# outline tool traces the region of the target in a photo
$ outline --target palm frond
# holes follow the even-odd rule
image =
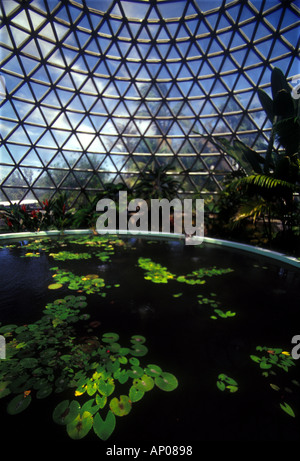
[[[240,178],[234,181],[233,186],[237,188],[239,187],[251,185],[257,186],[259,188],[263,189],[267,189],[284,188],[293,191],[297,190],[297,186],[293,183],[277,178],[267,175],[259,174],[255,174]]]

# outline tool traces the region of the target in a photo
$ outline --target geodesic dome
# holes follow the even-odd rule
[[[225,177],[237,168],[235,162],[212,143],[210,137],[238,138],[250,146],[263,153],[266,149],[271,126],[262,110],[257,93],[259,87],[270,93],[270,75],[274,67],[280,68],[292,85],[299,73],[298,49],[299,45],[299,10],[294,1],[262,0],[257,1],[215,0],[142,1],[130,0],[30,0],[26,1],[4,0],[1,4],[2,21],[1,26],[1,152],[0,165],[1,201],[42,200],[50,197],[58,191],[69,191],[73,203],[79,203],[83,195],[91,196],[108,183],[123,183],[132,188],[143,171],[153,163],[170,166],[170,173],[181,182],[179,191],[187,195],[205,196],[219,193]]]

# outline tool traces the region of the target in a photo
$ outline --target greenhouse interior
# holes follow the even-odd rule
[[[6,440],[95,440],[106,455],[138,455],[142,445],[149,455],[193,455],[201,441],[300,441],[300,319],[299,304],[300,270],[300,73],[299,48],[300,10],[296,0],[1,0],[0,127],[0,406],[2,437]]]

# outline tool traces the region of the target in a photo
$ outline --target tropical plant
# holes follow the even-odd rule
[[[92,229],[95,233],[96,221],[99,216],[99,212],[96,211],[96,207],[99,200],[106,198],[113,200],[116,206],[116,210],[118,209],[119,199],[119,191],[126,191],[130,195],[131,191],[125,184],[121,183],[116,184],[110,183],[105,183],[103,190],[99,191],[88,203],[86,206],[81,208],[76,211],[74,215],[73,222],[74,227],[79,229],[83,228],[87,228]]]
[[[272,124],[272,128],[267,148],[264,155],[254,150],[236,138],[231,144],[226,138],[209,139],[214,144],[237,162],[240,168],[240,175],[232,181],[226,188],[226,192],[232,192],[241,191],[244,198],[240,203],[238,209],[233,217],[233,222],[238,223],[246,218],[252,218],[255,222],[258,218],[262,218],[265,225],[265,230],[270,242],[273,238],[271,222],[275,219],[281,220],[282,234],[287,235],[300,224],[299,217],[299,205],[295,198],[295,193],[300,191],[300,159],[299,155],[300,137],[300,110],[299,99],[292,98],[292,90],[280,68],[274,68],[271,75],[271,87],[273,100],[263,89],[258,89],[258,95],[263,108]],[[274,145],[277,141],[279,146],[276,150]]]
[[[146,200],[155,199],[161,199],[165,198],[171,200],[176,197],[180,184],[181,183],[169,174],[171,168],[168,164],[162,165],[153,164],[153,165],[141,173],[141,177],[135,186],[133,190],[135,196]]]

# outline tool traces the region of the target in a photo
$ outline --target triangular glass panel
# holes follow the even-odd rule
[[[61,77],[64,73],[64,69],[63,69],[47,64],[47,69],[49,73],[52,83],[56,83]],[[47,83],[49,84],[49,79]],[[72,85],[72,90],[74,89]]]
[[[36,149],[38,154],[42,161],[44,166],[46,166],[51,160],[56,153],[58,151],[54,150],[44,149],[40,147],[39,147]]]
[[[98,97],[85,94],[82,94],[81,97],[81,99],[85,107],[86,111],[89,111],[94,104],[95,104],[98,99]]]
[[[61,153],[58,153],[52,160],[48,165],[49,168],[58,168],[69,169],[69,167],[65,160],[65,159]]]
[[[18,100],[14,101],[15,110],[10,101],[11,100],[7,100],[1,107],[1,114],[5,114],[5,117],[13,120],[17,122],[20,119],[17,117],[19,116],[21,120],[26,114],[29,110],[31,110],[33,106],[27,103],[16,101]],[[6,126],[5,126],[7,122],[5,120],[5,124],[3,124],[1,129],[5,129],[6,131]],[[12,129],[15,125],[15,123],[11,123],[11,127]],[[17,112],[16,114],[15,108]],[[11,129],[10,130],[7,131],[11,131]]]
[[[183,136],[185,135],[178,123],[175,120],[171,128],[168,133],[169,136]]]
[[[70,78],[69,74],[66,74],[58,83],[58,87],[60,87],[70,89],[74,91],[74,85],[71,79]]]
[[[82,147],[77,138],[75,134],[73,134],[69,139],[67,143],[64,145],[64,149],[74,150],[78,150],[82,151]]]
[[[24,123],[24,129],[25,129],[27,134],[30,138],[30,139],[33,144],[36,143],[39,138],[42,137],[43,133],[45,132],[45,128],[41,128],[36,126],[29,125],[25,125]]]
[[[26,121],[26,123],[34,124],[43,125],[46,127],[46,122],[45,124],[44,118],[39,108],[37,107],[27,116]]]
[[[59,147],[62,147],[66,141],[70,136],[70,132],[68,131],[60,130],[56,130],[52,129],[51,131],[53,136],[55,139]]]
[[[72,168],[74,167],[82,155],[81,152],[71,151],[62,150],[63,155],[66,161],[70,166]]]
[[[105,154],[95,153],[87,153],[87,156],[90,162],[96,170],[97,169],[98,169],[100,165],[104,159],[105,158]]]
[[[89,153],[90,152],[94,152],[98,153],[105,152],[105,149],[99,138],[96,136],[94,139],[94,140],[88,148]]]
[[[12,26],[10,26],[11,34],[12,32],[13,40],[15,41],[16,45],[18,48],[30,38],[30,35]]]
[[[107,115],[107,111],[105,107],[100,99],[98,99],[97,103],[92,107],[90,113],[97,114],[103,114]]]
[[[94,133],[95,129],[96,131],[100,131],[101,127],[103,126],[107,119],[107,117],[103,116],[94,115],[90,115],[89,118],[93,126],[92,129]]]
[[[113,115],[118,116],[125,117],[129,117],[130,115],[126,107],[122,101],[121,101],[115,109],[113,113]]]
[[[74,93],[72,92],[67,91],[58,89],[57,88],[56,93],[58,97],[62,107],[66,106],[74,95]]]
[[[72,130],[72,128],[65,114],[63,112],[55,121],[52,126],[52,128],[64,129],[65,130]]]
[[[28,185],[32,186],[38,177],[43,171],[42,169],[27,167],[22,166],[22,169],[20,169],[21,174],[23,175]]]
[[[6,179],[14,169],[13,166],[10,166],[2,165],[0,169],[0,183],[4,183]],[[13,185],[13,180],[12,183]]]
[[[20,75],[20,76],[24,77],[24,74],[19,62],[18,58],[15,56],[13,56],[3,67],[4,70],[7,70],[15,73]]]
[[[118,97],[120,96],[116,87],[114,83],[112,81],[105,89],[103,92],[104,95],[107,96],[114,96]]]
[[[103,127],[102,127],[100,132],[106,134],[118,135],[118,133],[114,125],[111,120],[108,120]]]
[[[79,89],[81,88],[86,79],[86,76],[76,72],[71,72],[70,75],[71,76],[76,88]],[[92,89],[95,93],[96,94],[95,90],[92,86]]]
[[[9,136],[8,135],[9,141],[10,142],[15,142],[19,144],[28,144],[30,145],[31,143],[29,139],[25,130],[20,125],[20,127]]]
[[[77,126],[77,131],[81,131],[87,133],[95,133],[95,129],[92,125],[90,120],[88,116],[86,116],[82,121],[78,127]]]
[[[116,166],[114,164],[111,159],[109,155],[107,155],[107,156],[103,162],[102,163],[100,167],[101,170],[108,171],[110,173],[117,172]]]

